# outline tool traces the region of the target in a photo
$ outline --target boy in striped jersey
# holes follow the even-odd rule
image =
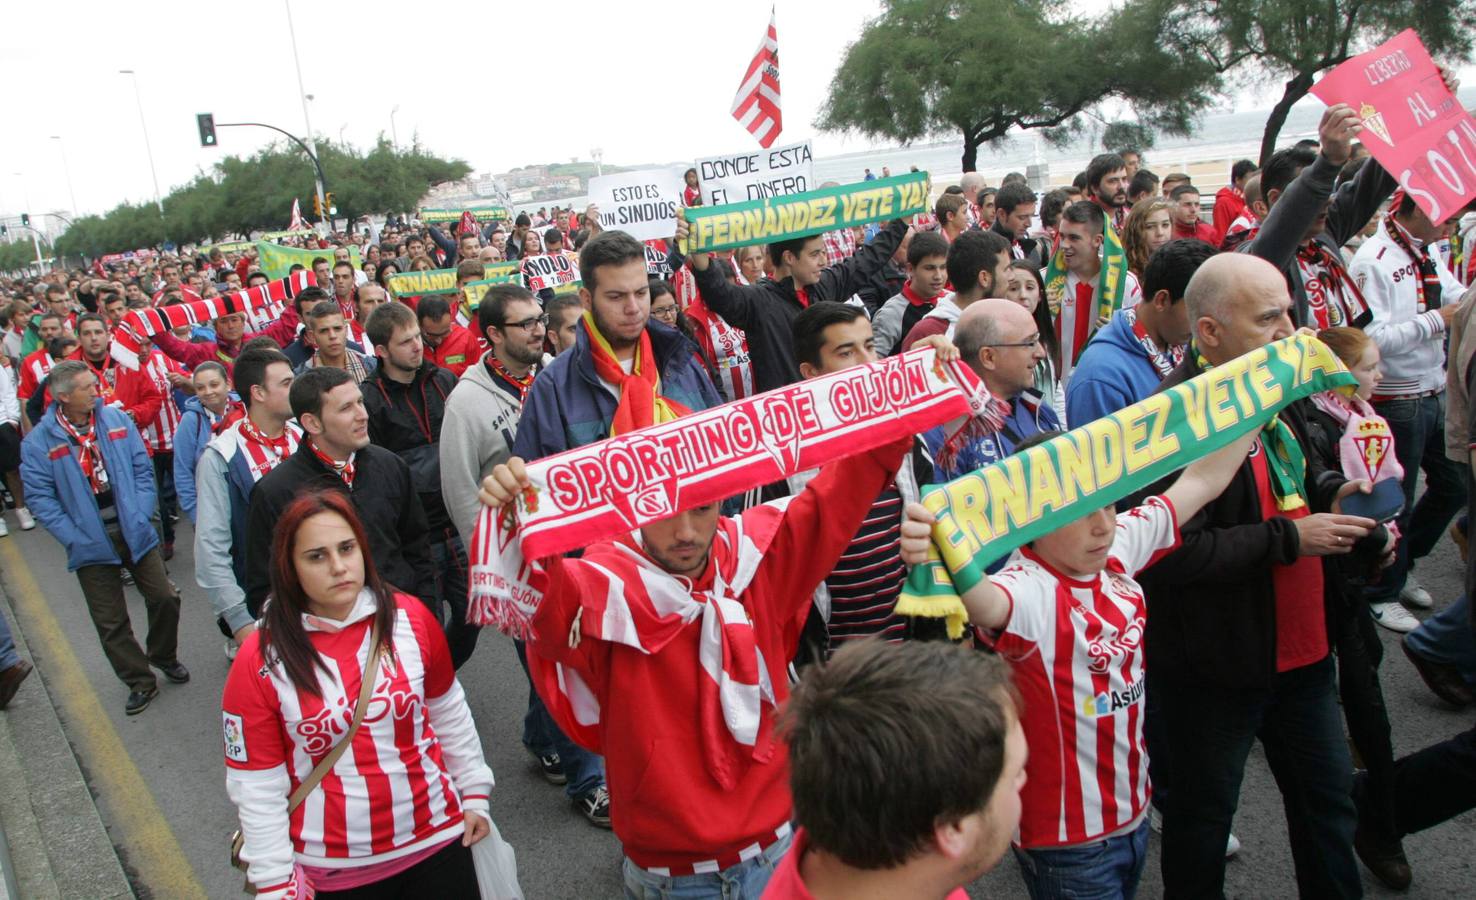
[[[973,625],[1011,665],[1022,700],[1022,719],[1030,753],[1015,855],[1031,895],[1133,896],[1147,855],[1149,785],[1143,719],[1145,601],[1134,576],[1178,545],[1179,526],[1222,492],[1247,456],[1257,432],[1253,432],[1189,466],[1167,491],[1118,516],[1109,504],[1018,549],[1003,569],[961,595]],[[921,504],[909,504],[902,528],[902,559],[912,565],[925,560],[933,517]],[[1047,438],[1022,443],[1017,452]]]

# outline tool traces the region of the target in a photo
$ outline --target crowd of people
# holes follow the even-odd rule
[[[107,266],[0,280],[5,365],[0,367],[0,468],[17,527],[43,526],[63,547],[131,716],[145,712],[165,680],[188,682],[177,639],[182,598],[167,568],[182,535],[232,661],[222,705],[226,786],[241,818],[239,857],[260,897],[476,896],[474,846],[491,832],[493,777],[456,672],[476,653],[515,653],[529,682],[521,739],[537,769],[585,819],[620,839],[627,897],[954,896],[1011,850],[1031,897],[1133,896],[1156,830],[1168,896],[1220,896],[1246,760],[1258,739],[1283,797],[1298,893],[1311,897],[1360,897],[1359,861],[1392,888],[1411,884],[1403,840],[1476,804],[1476,730],[1396,760],[1380,682],[1381,628],[1401,633],[1405,657],[1444,703],[1476,703],[1476,648],[1468,595],[1437,605],[1412,575],[1449,528],[1464,551],[1476,417],[1468,375],[1476,350],[1470,269],[1458,217],[1437,225],[1357,143],[1358,114],[1334,105],[1313,140],[1234,167],[1211,204],[1185,173],[1154,174],[1139,153],[1102,153],[1069,186],[1038,194],[1016,173],[991,186],[975,172],[940,190],[929,214],[719,253],[682,253],[685,219],[669,241],[642,242],[567,208],[444,229],[401,217],[284,242],[313,252],[310,283],[257,333],[239,311],[154,334],[129,368],[110,352],[128,313],[192,303],[272,281],[252,249],[150,252]],[[468,617],[468,551],[483,507],[505,507],[528,487],[525,463],[919,347],[964,363],[991,394],[988,409],[721,502],[695,507],[537,566],[544,593],[528,634],[490,642]],[[1302,330],[1317,334],[1357,378],[1357,388],[1292,403],[1265,426],[1149,490],[1034,539],[962,595],[970,624],[962,639],[895,609],[910,568],[926,561],[932,520],[919,489],[985,467]],[[397,294],[393,273],[450,268],[460,288],[497,263],[566,254],[579,273],[578,293],[494,283],[473,306],[459,294]],[[30,674],[0,617],[0,708]],[[129,621],[124,586],[139,590],[148,608],[143,646]]]

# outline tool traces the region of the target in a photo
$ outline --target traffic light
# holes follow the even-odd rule
[[[333,192],[326,192],[324,201],[327,207],[328,214],[332,215],[336,213],[336,208],[333,202]]]
[[[313,199],[313,204],[314,212],[317,217],[321,218],[322,214],[322,200],[315,192]]]
[[[30,217],[28,213],[22,213],[20,217],[21,219],[21,223],[23,227],[30,227]]]
[[[212,113],[197,114],[197,124],[202,147],[213,147],[217,145],[217,138]]]

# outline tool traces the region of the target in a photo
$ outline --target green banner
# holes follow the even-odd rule
[[[236,241],[219,243],[202,247],[200,252],[207,254],[217,249],[224,253],[232,252],[240,254],[249,248],[253,247],[255,242],[249,241]]]
[[[440,224],[460,221],[464,212],[470,211],[479,223],[486,223],[511,220],[510,209],[502,206],[491,206],[487,207],[443,208],[423,208],[419,210],[418,217],[421,222],[427,224]]]
[[[1138,491],[1269,421],[1283,406],[1319,392],[1355,384],[1355,379],[1324,344],[1308,334],[1299,333],[1252,352],[1130,406],[940,486],[924,487],[922,502],[934,513],[933,546],[940,560],[913,568],[898,612],[915,603],[925,606],[934,598],[968,590],[984,578],[986,567],[1025,543]]]
[[[691,207],[684,210],[689,226],[688,236],[682,247],[683,254],[729,249],[811,236],[838,229],[910,216],[927,210],[930,190],[928,172],[916,172],[893,177],[799,193],[710,207]]]
[[[390,291],[395,297],[446,294],[453,294],[458,292],[456,269],[452,268],[397,273],[389,276],[388,283]]]
[[[293,265],[299,264],[310,270],[314,259],[321,258],[327,259],[331,263],[335,257],[333,248],[320,250],[289,247],[263,240],[259,240],[254,243],[258,253],[258,265],[272,280],[287,277]],[[358,247],[349,247],[349,261],[354,267],[355,271],[361,271],[361,262]]]

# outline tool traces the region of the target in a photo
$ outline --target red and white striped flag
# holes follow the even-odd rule
[[[771,8],[771,19],[764,37],[747,70],[733,101],[732,116],[754,136],[762,147],[769,148],[782,131],[782,122],[777,37],[774,13]]]
[[[288,226],[288,231],[295,231],[304,230],[308,227],[302,217],[298,199],[294,197],[291,213],[291,219]]]

